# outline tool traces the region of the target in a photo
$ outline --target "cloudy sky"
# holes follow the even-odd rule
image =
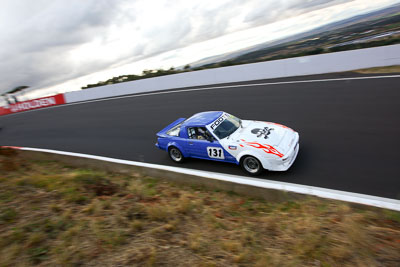
[[[237,50],[242,48],[277,39],[314,28],[328,23],[377,9],[400,2],[399,0],[201,0],[18,0],[0,0],[1,5],[0,14],[0,93],[8,91],[15,87],[22,85],[30,86],[30,92],[25,96],[31,98],[68,91],[79,90],[82,86],[124,74],[139,74],[145,69],[178,67],[207,57]]]

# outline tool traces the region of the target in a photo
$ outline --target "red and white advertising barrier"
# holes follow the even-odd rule
[[[9,114],[25,111],[37,109],[64,104],[66,104],[65,99],[63,94],[59,94],[53,96],[45,97],[31,100],[17,103],[9,105],[7,108],[1,107],[0,108],[0,115],[4,115]]]
[[[9,109],[1,107],[0,108],[0,116],[3,115],[9,114],[10,113]]]

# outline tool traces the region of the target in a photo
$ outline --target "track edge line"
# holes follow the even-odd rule
[[[199,170],[148,163],[133,161],[119,159],[101,156],[79,153],[37,148],[8,146],[0,146],[2,147],[28,151],[48,153],[83,158],[98,160],[108,162],[134,166],[168,171],[186,175],[194,176],[234,183],[261,188],[276,190],[314,196],[329,199],[354,203],[393,210],[400,211],[400,200],[393,199],[363,194],[311,186],[297,184],[249,177],[227,174],[217,173]]]

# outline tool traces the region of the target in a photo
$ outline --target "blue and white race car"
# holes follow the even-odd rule
[[[219,111],[211,111],[198,113],[187,119],[180,118],[157,133],[158,139],[156,146],[161,149],[167,151],[171,159],[175,162],[180,163],[187,157],[227,162],[240,164],[244,170],[251,175],[258,175],[265,169],[273,171],[287,171],[293,163],[299,151],[299,134],[293,130],[285,126],[270,122],[242,120],[225,112]]]

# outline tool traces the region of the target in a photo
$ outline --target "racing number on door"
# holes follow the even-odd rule
[[[222,148],[218,147],[207,147],[208,155],[210,158],[223,159],[224,159],[224,154]]]

